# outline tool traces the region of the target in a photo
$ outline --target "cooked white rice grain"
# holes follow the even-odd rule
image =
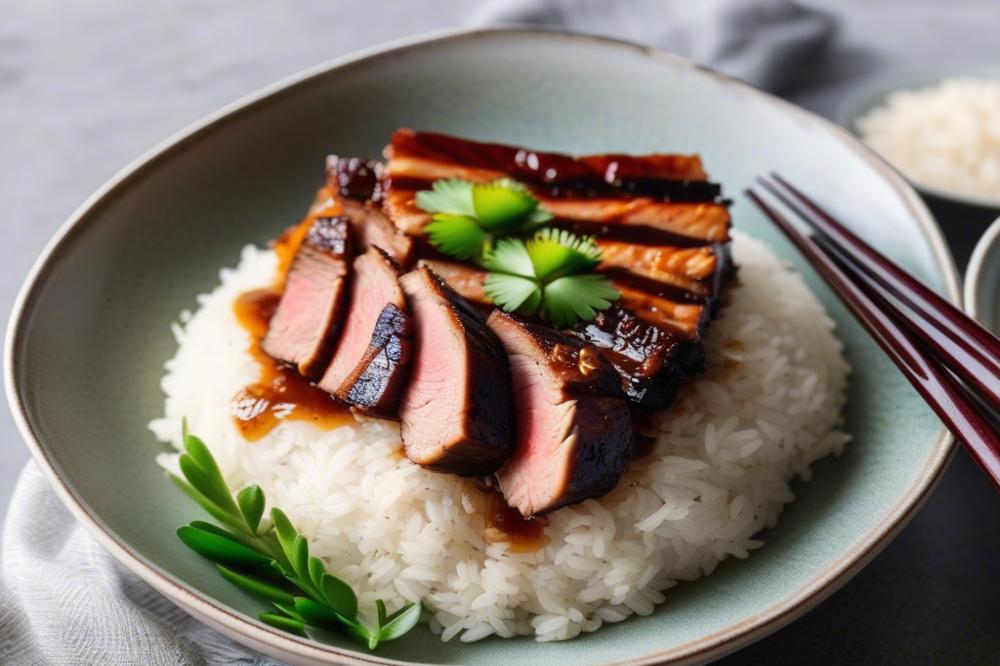
[[[243,440],[230,419],[229,399],[257,377],[257,364],[247,352],[247,336],[234,317],[232,303],[241,292],[270,283],[277,265],[273,253],[247,246],[236,269],[221,271],[222,285],[199,299],[202,307],[173,327],[180,347],[161,383],[166,396],[165,416],[149,423],[157,437],[178,447],[181,418],[209,444],[226,477],[235,489],[254,482],[310,537],[310,549],[358,590],[363,607],[385,598],[390,611],[421,597],[434,615],[429,627],[444,639],[475,640],[491,636],[534,635],[537,640],[563,640],[635,614],[649,614],[676,582],[709,574],[726,556],[745,557],[763,543],[752,537],[776,523],[783,504],[794,499],[787,482],[795,475],[808,476],[810,462],[841,450],[848,438],[838,427],[848,371],[830,321],[809,289],[759,242],[737,232],[733,250],[740,263],[740,278],[721,317],[709,329],[707,373],[684,387],[677,405],[654,421],[659,434],[652,454],[633,464],[616,489],[603,498],[567,507],[549,515],[546,546],[535,553],[508,554],[506,545],[486,543],[475,492],[459,477],[426,471],[398,457],[399,437],[396,424],[372,420],[325,431],[303,421],[286,421],[254,444]],[[161,465],[175,466],[176,455],[162,455]]]
[[[872,110],[858,120],[857,125],[865,142],[908,176],[917,181],[933,187],[986,196],[1000,196],[1000,80],[981,80],[969,78],[951,78],[931,87],[911,90],[900,90],[889,95],[883,105]]]

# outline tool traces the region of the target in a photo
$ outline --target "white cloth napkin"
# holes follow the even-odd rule
[[[0,578],[0,664],[23,666],[61,665],[74,666],[157,666],[243,664],[261,666],[279,663],[234,643],[187,614],[116,561],[83,530],[52,491],[45,477],[32,461],[24,468],[15,490],[3,530]]]
[[[180,610],[115,561],[82,530],[58,500],[35,465],[30,463],[21,475],[6,517],[0,562],[0,664],[136,665],[217,664],[271,664],[276,663],[228,640]],[[528,23],[610,35],[640,41],[685,55],[762,87],[778,90],[790,85],[811,60],[821,58],[835,27],[830,16],[803,8],[787,0],[639,0],[617,3],[600,0],[497,0],[485,5],[470,19],[469,24]]]

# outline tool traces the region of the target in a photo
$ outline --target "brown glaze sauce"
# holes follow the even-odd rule
[[[335,402],[328,393],[315,387],[295,369],[277,361],[263,351],[260,343],[267,330],[268,323],[280,299],[280,292],[275,287],[246,292],[239,296],[234,303],[234,311],[239,322],[252,338],[249,350],[259,365],[260,374],[257,382],[242,389],[231,402],[232,417],[236,426],[247,441],[258,441],[283,420],[299,420],[310,421],[323,429],[331,429],[353,420],[353,416],[347,408]]]
[[[515,509],[509,506],[501,493],[495,490],[489,490],[485,499],[484,538],[488,543],[509,543],[508,553],[527,553],[534,552],[546,545],[548,541],[543,529],[548,525],[548,519],[541,516],[526,519]]]
[[[645,434],[635,433],[631,459],[633,461],[641,460],[649,456],[655,448],[657,439],[654,436]]]
[[[313,205],[304,221],[286,230],[274,243],[274,250],[278,258],[277,280],[273,287],[248,291],[237,298],[234,304],[234,311],[238,321],[250,336],[249,351],[257,361],[260,371],[257,382],[247,386],[235,395],[231,404],[232,417],[236,426],[246,440],[257,441],[268,433],[283,420],[299,420],[310,421],[321,428],[330,429],[351,421],[353,417],[349,409],[339,404],[326,392],[315,387],[295,369],[274,359],[264,352],[260,345],[280,299],[286,274],[311,224],[316,217],[340,214],[341,206],[326,187],[317,192]]]

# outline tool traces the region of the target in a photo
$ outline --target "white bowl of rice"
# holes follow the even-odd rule
[[[925,193],[971,205],[1000,209],[1000,66],[970,66],[950,65],[895,71],[875,77],[844,101],[838,115],[841,122]]]

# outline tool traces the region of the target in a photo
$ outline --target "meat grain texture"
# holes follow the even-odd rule
[[[540,514],[593,497],[600,497],[614,488],[628,465],[633,447],[632,416],[625,402],[617,373],[608,361],[594,348],[573,337],[500,311],[493,311],[487,322],[503,343],[511,366],[514,399],[515,445],[513,455],[497,473],[497,479],[508,504],[527,516]]]
[[[497,336],[489,330],[482,315],[427,268],[421,267],[401,278],[400,283],[413,309],[416,327],[416,346],[410,380],[400,408],[401,434],[407,458],[428,468],[468,476],[479,476],[492,473],[506,460],[512,450],[512,392],[508,362]]]
[[[339,336],[347,305],[347,276],[352,244],[350,228],[346,217],[318,217],[311,224],[286,278],[284,291],[267,333],[262,342],[263,349],[272,357],[296,366],[303,376],[315,378],[322,374],[328,363]]]

